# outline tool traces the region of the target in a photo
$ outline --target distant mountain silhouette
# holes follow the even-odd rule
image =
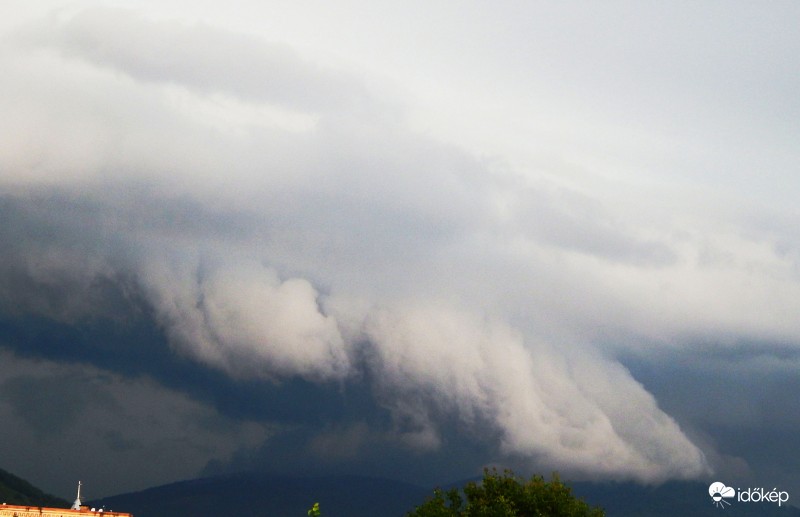
[[[61,508],[69,508],[72,503],[54,496],[47,494],[27,481],[12,474],[4,470],[0,469],[0,504],[4,503],[16,505],[35,506],[43,506]]]
[[[179,515],[198,517],[229,515],[240,517],[305,517],[308,510],[315,502],[319,502],[323,517],[350,517],[401,516],[423,502],[432,491],[411,484],[376,478],[349,476],[306,478],[275,477],[263,474],[239,474],[180,482],[148,489],[143,491],[104,498],[89,502],[91,506],[133,513],[135,517],[172,517]]]
[[[133,513],[135,517],[171,517],[178,515],[197,517],[217,517],[221,515],[235,515],[239,517],[305,517],[307,511],[315,502],[319,502],[323,517],[403,517],[432,494],[432,489],[401,482],[368,477],[342,476],[311,478],[278,477],[255,473],[250,473],[180,482],[131,493],[114,496],[90,502],[92,506]],[[714,507],[706,484],[695,482],[670,482],[657,487],[645,487],[631,483],[577,483],[569,483],[574,493],[591,505],[605,508],[607,517],[660,517],[664,516],[699,517],[719,516],[800,517],[800,509],[790,506],[779,507],[771,503],[743,503],[735,501],[724,509]],[[446,486],[464,487],[465,482]]]

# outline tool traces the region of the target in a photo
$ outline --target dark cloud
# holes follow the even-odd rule
[[[0,388],[0,392],[5,400],[42,440],[59,433],[74,423],[76,419],[82,418],[88,404],[112,405],[113,401],[98,389],[103,379],[92,379],[89,383],[66,375],[58,377],[38,378],[31,376],[26,377],[22,376],[6,381]]]
[[[79,478],[91,485],[93,494],[113,493],[123,486],[143,488],[181,478],[192,477],[213,457],[224,461],[238,449],[257,446],[270,432],[268,427],[252,421],[231,419],[177,391],[166,388],[145,377],[128,377],[79,362],[24,358],[0,346],[0,359],[5,367],[0,382],[3,397],[0,401],[0,415],[4,423],[0,436],[4,443],[14,443],[15,447],[4,448],[2,461],[23,477],[34,480],[53,493],[68,494],[74,490],[73,481]]]
[[[676,417],[681,424],[706,442],[711,460],[715,463],[716,475],[740,483],[781,485],[792,493],[800,491],[800,479],[796,474],[800,456],[792,443],[792,436],[800,424],[800,404],[795,396],[800,388],[800,376],[797,366],[800,356],[795,346],[785,344],[741,342],[734,346],[705,342],[680,351],[669,353],[667,361],[664,353],[649,357],[635,356],[624,360],[634,374],[658,399],[665,410]]]
[[[448,426],[441,448],[434,451],[421,451],[398,444],[391,427],[371,419],[328,422],[315,427],[299,427],[276,436],[257,451],[246,451],[226,463],[212,462],[205,468],[204,474],[216,474],[246,470],[257,470],[279,475],[307,475],[311,472],[322,475],[339,474],[367,475],[398,479],[414,480],[420,484],[433,486],[447,481],[476,476],[487,462],[509,460],[499,451],[490,445],[490,440],[483,441],[461,435]]]

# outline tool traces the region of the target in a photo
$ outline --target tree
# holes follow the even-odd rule
[[[311,509],[309,509],[307,513],[308,517],[319,517],[321,516],[321,512],[318,501],[317,503],[314,503]]]
[[[529,481],[516,477],[509,469],[500,474],[494,469],[485,469],[483,479],[481,483],[469,482],[461,491],[455,488],[447,491],[439,489],[434,490],[434,495],[407,515],[410,517],[602,517],[606,514],[602,509],[590,506],[582,500],[572,495],[571,488],[561,482],[557,474],[553,474],[551,481],[546,481],[540,476],[533,476]]]

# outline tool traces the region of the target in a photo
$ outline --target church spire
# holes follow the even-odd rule
[[[81,485],[83,484],[79,480],[78,485],[77,496],[72,506],[71,505],[71,509],[76,510],[80,510],[82,505],[81,498]]]

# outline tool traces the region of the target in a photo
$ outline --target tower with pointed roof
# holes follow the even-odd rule
[[[73,504],[70,509],[76,510],[80,510],[82,505],[81,498],[81,481],[79,481],[78,484],[77,496]]]

